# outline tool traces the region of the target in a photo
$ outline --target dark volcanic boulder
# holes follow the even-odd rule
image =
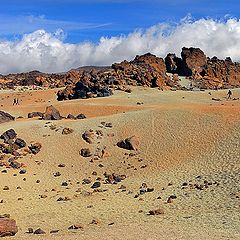
[[[97,97],[107,97],[113,95],[113,94],[112,90],[106,87],[104,88],[100,88],[97,92]]]
[[[40,117],[41,119],[43,117],[43,113],[39,112],[30,112],[32,113],[28,113],[28,118]]]
[[[18,228],[16,224],[16,221],[12,219],[8,218],[3,217],[5,218],[0,218],[0,237],[13,236],[18,232]]]
[[[84,157],[88,157],[92,156],[92,154],[89,148],[83,148],[82,150],[81,148],[80,155]]]
[[[21,163],[20,163],[13,159],[14,160],[10,159],[9,158],[10,166],[14,169],[18,169],[22,166]]]
[[[51,105],[52,106],[48,106],[43,114],[43,115],[42,119],[45,120],[60,120],[61,118],[61,116],[59,112],[55,107]]]
[[[85,131],[82,135],[82,137],[87,143],[92,144],[94,143],[94,134],[93,130],[90,129],[90,130]]]
[[[8,130],[1,135],[0,138],[4,140],[5,143],[8,143],[9,141],[14,139],[17,135],[14,129],[10,129]]]
[[[67,119],[70,119],[75,120],[76,119],[74,115],[70,114],[68,114]]]
[[[9,122],[10,121],[14,121],[15,119],[16,118],[12,116],[8,113],[1,111],[0,112],[0,123]]]
[[[117,144],[118,147],[128,150],[137,150],[139,146],[140,143],[138,137],[134,136],[127,138],[124,140],[119,141]]]
[[[85,115],[81,113],[80,115],[79,113],[76,117],[76,119],[85,119],[87,117]]]
[[[17,138],[14,143],[14,144],[18,146],[18,148],[22,148],[26,147],[26,143],[23,139]]]
[[[35,155],[40,152],[40,151],[42,147],[41,143],[33,143],[35,144],[31,144],[29,147],[29,149],[31,152],[32,153]]]

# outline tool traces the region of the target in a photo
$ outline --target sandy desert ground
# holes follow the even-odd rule
[[[213,239],[240,239],[240,100],[226,100],[226,90],[216,91],[163,91],[136,86],[131,93],[116,91],[112,97],[57,102],[55,93],[58,89],[37,91],[4,91],[0,93],[1,109],[17,117],[22,117],[13,122],[0,124],[0,134],[13,127],[19,137],[25,139],[27,143],[38,142],[42,143],[42,150],[36,155],[27,155],[20,161],[25,164],[26,174],[19,174],[19,170],[7,169],[7,173],[0,172],[0,201],[0,214],[9,213],[17,222],[19,230],[16,236],[8,239],[160,239],[176,240]],[[36,119],[27,119],[27,113],[35,111],[45,112],[45,107],[52,104],[64,115],[84,113],[88,118],[80,120],[45,121]],[[116,142],[133,135],[139,136],[140,144],[138,151],[127,151],[116,146]],[[91,159],[80,156],[79,151],[86,146],[93,152],[105,147],[111,156],[98,160],[90,161]],[[91,144],[86,143],[81,136],[88,129],[101,130],[104,135]],[[117,184],[104,184],[104,172],[127,175],[126,179]],[[42,228],[47,234],[38,236],[26,233],[29,228]],[[138,195],[142,183],[155,190]],[[99,192],[93,192],[92,185],[97,179],[102,183]],[[151,216],[148,211],[163,208],[164,214]],[[65,127],[73,128],[74,132],[68,135],[63,135],[61,130]],[[73,231],[67,228],[75,223],[84,227]],[[11,106],[15,96],[20,99],[20,106]],[[240,98],[240,89],[233,89],[233,97]],[[92,180],[91,184],[81,184],[85,178]],[[170,195],[176,196],[171,203],[166,203]],[[105,127],[102,122],[111,122],[113,127]],[[60,197],[70,199],[67,201],[57,201]],[[51,230],[60,230],[56,233],[49,234]],[[8,192],[3,190],[4,186],[9,186]],[[54,177],[55,172],[60,172],[60,176]],[[66,166],[59,169],[58,164],[63,164]],[[213,101],[212,98],[218,98],[222,101]],[[64,181],[68,186],[61,186]],[[1,167],[1,171],[7,168]]]

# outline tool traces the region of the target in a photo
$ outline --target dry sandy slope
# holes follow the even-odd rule
[[[18,97],[22,100],[20,106],[11,106],[14,93],[2,93],[3,109],[15,115],[26,117],[29,111],[43,111],[48,104],[54,104],[63,115],[85,113],[89,118],[76,121],[65,120],[52,122],[59,130],[50,130],[45,121],[20,119],[12,123],[1,124],[0,128],[1,132],[13,127],[20,137],[29,142],[38,141],[44,144],[41,152],[34,157],[27,156],[21,160],[27,165],[27,174],[14,177],[13,174],[19,172],[10,169],[7,174],[1,174],[0,191],[4,203],[0,205],[1,213],[9,213],[17,220],[20,230],[15,239],[164,239],[240,239],[239,200],[233,195],[240,191],[239,182],[240,132],[239,101],[225,101],[226,91],[212,92],[212,96],[205,92],[161,92],[155,89],[135,88],[131,94],[119,92],[108,98],[56,102],[54,90],[22,93]],[[102,193],[95,193],[89,197],[75,191],[80,188],[84,191],[91,191],[90,186],[76,183],[89,176],[93,181],[98,177],[103,177],[104,171],[111,173],[126,174],[128,178],[121,183],[127,187],[127,192],[118,189],[120,185],[103,185],[102,189],[109,190]],[[124,154],[129,152],[118,148],[115,144],[121,139],[135,134],[140,137],[141,143],[138,155],[131,157]],[[79,150],[83,147],[89,147],[93,151],[106,145],[111,157],[91,163],[79,155]],[[84,131],[91,128],[103,130],[104,136],[97,144],[89,145],[80,138]],[[201,183],[205,180],[217,183],[202,191],[188,188],[182,190],[182,182]],[[48,232],[43,238],[25,234],[28,227],[36,228],[40,227]],[[144,194],[138,198],[133,198],[143,182],[154,188],[154,192]],[[166,214],[158,216],[147,216],[148,211],[159,207],[164,208]],[[84,224],[84,231],[69,232],[66,228],[75,223]],[[61,132],[62,127],[72,127],[75,133],[64,136]],[[100,128],[102,121],[112,122],[114,128]],[[166,204],[166,200],[172,194],[176,194],[177,198],[172,204]],[[100,225],[88,224],[95,218],[102,220]],[[70,197],[71,201],[57,202],[58,197]],[[61,230],[55,236],[48,234],[53,229]],[[64,181],[69,181],[69,189],[60,185]],[[211,97],[222,98],[220,102],[211,101]],[[56,166],[63,162],[67,167],[60,169]],[[240,90],[234,90],[234,96],[240,96]],[[1,190],[6,184],[10,187],[9,191]],[[53,173],[61,171],[61,176],[56,178]],[[94,171],[98,172],[97,176],[90,175]],[[16,186],[21,186],[21,190],[16,190]],[[38,195],[48,195],[43,199]],[[144,105],[136,105],[141,101]],[[99,167],[100,162],[104,167]],[[26,176],[26,181],[21,180]],[[36,180],[41,180],[37,185]],[[114,225],[108,226],[113,221]],[[52,192],[53,187],[56,191]]]

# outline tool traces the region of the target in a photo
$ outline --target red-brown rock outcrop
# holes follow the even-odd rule
[[[0,219],[0,237],[13,236],[18,232],[18,228],[16,224],[16,221],[12,219],[5,217],[1,218]]]

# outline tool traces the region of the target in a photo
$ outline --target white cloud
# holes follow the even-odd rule
[[[200,47],[210,57],[217,55],[220,59],[230,55],[234,61],[240,61],[240,20],[232,18],[224,21],[219,21],[211,19],[201,19],[193,22],[188,16],[184,21],[174,25],[165,23],[153,26],[146,30],[137,30],[126,36],[110,37],[102,37],[98,43],[84,42],[77,44],[64,43],[61,37],[62,34],[60,30],[55,34],[40,30],[24,35],[22,39],[18,41],[4,41],[0,42],[0,72],[3,73],[29,71],[35,69],[46,72],[59,72],[85,65],[108,65],[125,59],[129,60],[135,57],[135,55],[150,52],[159,56],[164,57],[169,52],[174,52],[180,55],[182,46],[191,47]]]

